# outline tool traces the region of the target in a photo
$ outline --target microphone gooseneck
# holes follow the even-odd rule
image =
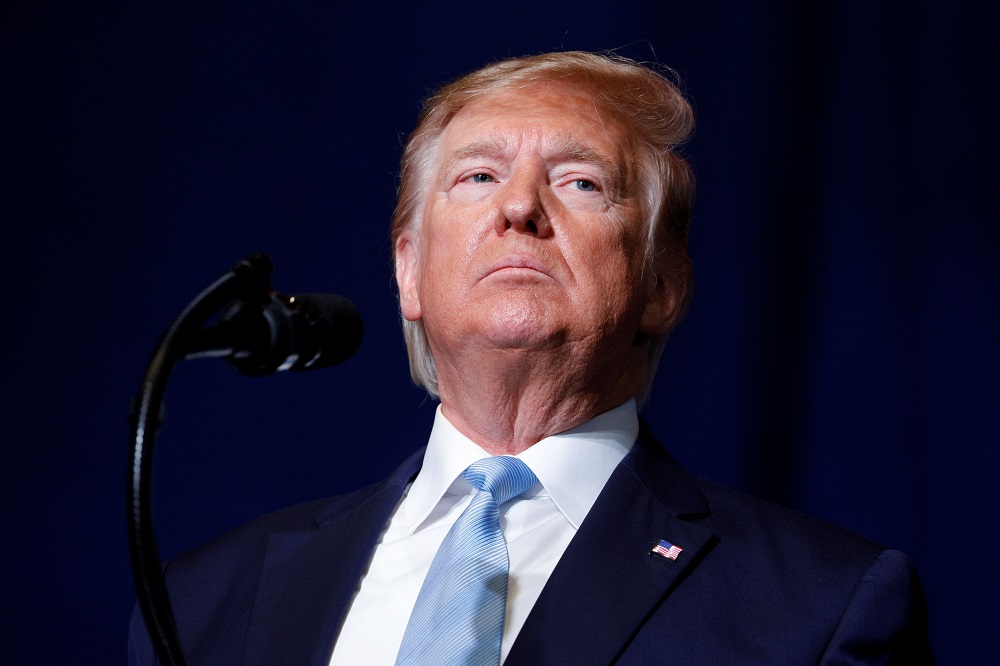
[[[162,402],[171,373],[178,360],[200,357],[225,357],[243,374],[262,376],[280,370],[306,370],[337,364],[352,356],[361,342],[362,330],[360,314],[349,300],[329,294],[303,294],[286,298],[270,288],[271,258],[264,254],[254,254],[242,260],[198,295],[179,315],[165,333],[151,359],[130,411],[132,442],[127,500],[129,548],[133,575],[139,605],[154,649],[165,666],[182,666],[186,664],[166,588],[152,520],[151,489],[154,444],[162,419]],[[219,312],[224,311],[215,327],[201,328]]]

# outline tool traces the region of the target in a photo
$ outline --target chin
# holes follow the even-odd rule
[[[539,349],[550,348],[559,344],[561,336],[556,332],[540,303],[520,300],[516,302],[506,302],[492,309],[484,319],[482,333],[484,339],[495,348],[524,349]]]

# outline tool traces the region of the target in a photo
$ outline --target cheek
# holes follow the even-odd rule
[[[450,203],[436,207],[433,224],[427,226],[425,230],[426,245],[433,250],[433,259],[443,270],[446,266],[453,270],[458,270],[474,258],[485,239],[493,228],[490,216],[490,208],[485,204],[469,205],[458,205]]]
[[[629,302],[646,291],[645,264],[645,238],[632,227],[624,226],[617,220],[604,220],[606,233],[589,235],[586,247],[582,247],[581,258],[594,283],[609,308],[613,310],[630,309]]]
[[[446,222],[439,217],[436,224],[425,227],[423,247],[424,251],[421,261],[422,268],[419,278],[422,292],[427,293],[432,291],[438,298],[447,292],[456,292],[462,289],[466,282],[466,277],[469,273],[476,246],[472,239],[461,227],[459,222]]]
[[[614,267],[620,276],[624,275],[633,276],[641,273],[645,258],[646,241],[641,223],[637,222],[629,215],[620,214],[602,216],[600,220],[590,224],[590,231],[586,238],[586,252],[600,262],[604,262],[604,268],[609,271]]]
[[[616,245],[626,264],[628,273],[636,280],[640,280],[644,272],[646,261],[647,237],[645,225],[636,214],[632,214],[613,221],[617,232]]]

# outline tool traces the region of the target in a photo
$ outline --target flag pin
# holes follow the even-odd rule
[[[651,549],[649,553],[651,555],[656,555],[670,560],[675,561],[679,555],[684,549],[665,540],[660,540],[658,544]]]

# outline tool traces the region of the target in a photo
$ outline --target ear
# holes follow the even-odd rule
[[[651,336],[656,336],[668,333],[673,327],[679,315],[682,299],[683,285],[665,281],[661,276],[657,275],[655,284],[651,292],[640,320],[639,329],[641,333]]]
[[[397,239],[395,250],[395,274],[399,295],[400,307],[403,317],[410,321],[418,321],[422,317],[417,286],[418,282],[418,267],[419,249],[409,233],[405,232]]]

